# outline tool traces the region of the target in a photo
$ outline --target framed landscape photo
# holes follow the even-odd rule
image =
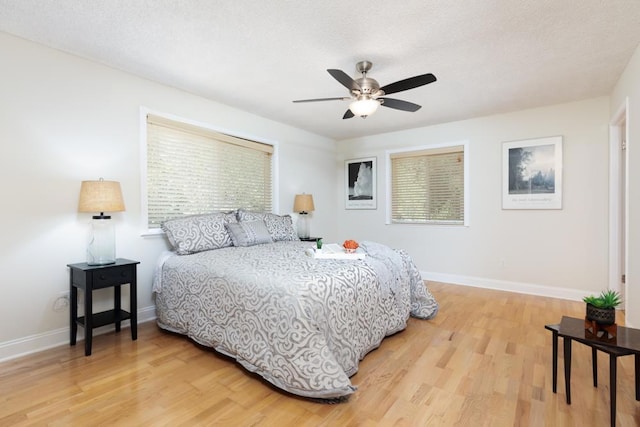
[[[345,205],[346,209],[377,209],[377,204],[376,185],[377,181],[376,174],[377,174],[376,157],[364,158],[345,160],[345,192],[346,196]]]
[[[503,174],[502,209],[562,209],[562,167],[563,159],[562,140],[561,136],[550,137],[508,142],[503,143]]]

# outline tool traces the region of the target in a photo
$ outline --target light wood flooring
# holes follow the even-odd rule
[[[573,348],[572,405],[565,404],[562,359],[559,363],[558,393],[553,395],[551,387],[551,334],[543,328],[545,324],[559,322],[562,315],[584,316],[584,303],[437,283],[428,284],[440,304],[440,313],[431,321],[410,319],[406,330],[384,340],[380,347],[366,356],[352,382],[360,388],[345,404],[323,404],[289,395],[272,387],[231,360],[195,344],[186,338],[159,330],[153,322],[139,325],[139,338],[133,343],[127,328],[118,334],[110,333],[94,338],[93,355],[85,358],[82,343],[74,347],[64,346],[0,364],[0,426],[47,425],[190,426],[194,425],[267,426],[603,426],[609,425],[609,398],[608,357],[601,353],[599,359],[599,388],[592,387],[590,349],[575,342]],[[640,403],[634,400],[634,357],[621,357],[618,362],[618,388],[617,417],[619,426],[640,426]],[[619,312],[618,323],[625,321]]]

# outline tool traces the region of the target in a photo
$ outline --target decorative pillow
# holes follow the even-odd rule
[[[283,215],[283,216],[270,213],[248,211],[241,209],[238,212],[238,221],[250,221],[263,220],[274,242],[275,241],[295,241],[299,240],[296,232],[293,227],[293,222],[290,215]]]
[[[245,221],[249,221],[264,220],[264,219],[267,214],[266,212],[262,212],[250,211],[242,209],[238,209],[237,212],[237,218],[239,222]]]
[[[190,254],[207,250],[217,249],[234,245],[224,224],[237,222],[236,217],[236,211],[227,213],[223,212],[208,214],[186,216],[165,221],[161,225],[162,230],[166,233],[170,243],[177,254],[182,255]]]
[[[260,220],[255,221],[242,221],[235,223],[229,223],[225,225],[235,246],[251,246],[266,243],[270,243],[273,241],[264,221]]]

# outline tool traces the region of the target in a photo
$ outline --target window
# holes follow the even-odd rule
[[[149,230],[158,229],[163,220],[186,215],[232,210],[240,207],[252,210],[272,211],[272,162],[273,146],[228,135],[205,128],[149,114],[146,117],[146,162],[147,226]]]
[[[467,166],[465,159],[466,143],[454,145],[444,145],[436,147],[424,147],[387,153],[388,175],[390,194],[388,198],[387,223],[409,223],[467,225],[466,212],[467,199],[466,170]]]

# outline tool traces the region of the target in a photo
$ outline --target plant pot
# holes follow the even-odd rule
[[[590,304],[586,304],[586,316],[587,320],[594,321],[599,324],[604,325],[611,325],[615,323],[615,308],[598,308]]]

